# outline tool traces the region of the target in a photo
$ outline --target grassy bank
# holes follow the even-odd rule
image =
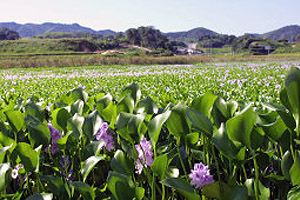
[[[18,67],[22,68],[37,67],[65,67],[76,66],[99,65],[141,65],[164,64],[190,64],[194,63],[217,62],[230,62],[253,61],[277,61],[296,60],[300,60],[300,54],[276,54],[268,56],[238,55],[224,54],[226,55],[206,55],[184,56],[167,56],[163,57],[147,56],[136,56],[114,55],[106,55],[92,54],[80,55],[76,54],[64,55],[46,55],[30,54],[28,55],[0,55],[0,68],[13,68]]]

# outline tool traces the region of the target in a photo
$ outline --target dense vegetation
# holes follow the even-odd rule
[[[101,74],[96,72],[97,68],[69,70],[69,69],[6,70],[2,71],[2,85],[6,88],[1,91],[0,118],[0,195],[2,199],[84,199],[88,200],[109,198],[118,199],[208,199],[237,199],[241,200],[254,199],[298,199],[300,182],[298,178],[300,153],[299,146],[299,117],[300,71],[294,67],[287,76],[286,72],[292,67],[300,64],[242,64],[230,66],[219,64],[212,66],[175,66],[131,67],[123,72],[117,67],[111,68],[103,67]],[[195,83],[211,83],[206,89],[191,96],[188,101],[180,102],[176,100],[188,98],[180,95],[192,92],[190,80]],[[109,76],[122,79],[133,77],[140,82],[141,88],[136,84],[131,84],[122,90],[120,82],[106,81]],[[256,91],[263,97],[262,102],[250,103],[252,95],[257,96],[252,90],[257,85]],[[67,93],[68,87],[74,87],[75,80],[79,85]],[[150,80],[162,84],[158,88]],[[113,88],[117,88],[118,93],[108,91]],[[218,95],[206,91],[220,91]],[[60,70],[56,75],[50,70]],[[53,93],[47,93],[53,86]],[[165,99],[152,99],[159,96]],[[172,101],[176,95],[180,98]],[[26,85],[27,91],[21,89]],[[198,90],[206,87],[201,85]],[[206,81],[198,79],[203,77]]]
[[[199,41],[197,45],[197,48],[221,48],[225,46],[225,45],[230,46],[231,46],[236,38],[235,36],[231,35],[230,36],[226,35],[222,35],[218,34],[220,35],[202,35],[199,37]]]
[[[3,54],[51,54],[60,53],[83,52],[92,52],[97,50],[99,48],[94,43],[88,40],[84,39],[60,39],[56,40],[46,39],[32,39],[30,40],[5,41],[0,41],[0,52]]]
[[[0,28],[0,40],[15,40],[20,39],[20,37],[18,33],[14,31],[7,28]]]
[[[188,43],[194,42],[198,42],[200,36],[201,37],[203,35],[217,35],[219,34],[211,30],[201,27],[187,31],[177,32],[166,33],[166,36],[171,40],[178,41],[182,41]]]

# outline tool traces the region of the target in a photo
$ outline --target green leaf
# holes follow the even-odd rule
[[[12,156],[16,161],[17,157],[19,157],[21,161],[22,165],[23,164],[26,171],[27,172],[33,172],[38,165],[39,161],[39,153],[34,150],[29,144],[23,142],[19,142],[21,143],[18,143],[14,150],[12,154],[13,154]]]
[[[134,165],[132,161],[125,155],[123,151],[119,150],[116,150],[118,151],[114,154],[114,158],[111,160],[110,165],[113,170],[114,171],[119,173],[128,175],[132,175],[134,171]]]
[[[203,132],[204,133],[209,137],[211,137],[213,133],[213,126],[211,122],[206,116],[199,112],[195,110],[188,108],[186,114],[188,118],[192,123],[192,127],[195,131],[199,132]]]
[[[73,133],[73,134],[77,136],[78,138],[82,136],[83,132],[82,128],[85,120],[82,116],[76,113],[75,114],[75,115],[68,120],[67,125],[69,131],[70,129]]]
[[[67,132],[67,123],[70,118],[71,118],[71,114],[64,108],[58,108],[53,111],[51,115],[53,120],[51,121],[54,128],[55,128],[61,131],[60,132],[64,131]]]
[[[36,193],[38,194],[34,194],[30,196],[27,198],[25,199],[28,200],[52,200],[53,198],[53,194],[51,193]]]
[[[2,145],[3,146],[9,146],[13,145],[12,148],[9,149],[10,154],[14,149],[16,145],[16,144],[15,140],[5,134],[0,131],[0,142]]]
[[[0,150],[0,163],[2,163],[3,162],[5,158],[6,152],[7,151],[12,148],[14,144],[12,142],[10,146],[7,146],[3,147],[2,146],[0,143],[0,148],[1,146],[2,148]]]
[[[151,167],[152,170],[154,174],[158,176],[161,180],[162,179],[166,176],[165,175],[168,165],[168,158],[167,154],[163,154],[155,158],[153,163]]]
[[[200,196],[196,193],[194,192],[194,188],[185,180],[177,178],[167,178],[169,179],[165,179],[161,181],[160,182],[160,183],[172,188],[173,188],[176,190],[186,198],[186,199],[191,200],[199,200],[200,198]]]
[[[288,200],[299,200],[300,198],[300,187],[295,187],[297,188],[293,188],[288,192],[287,199]]]
[[[214,93],[208,92],[202,96],[198,98],[193,99],[191,108],[199,112],[204,114],[206,117],[210,118],[211,116],[211,112],[216,99],[218,98],[218,96],[213,94]]]
[[[85,102],[87,102],[88,96],[87,92],[85,92],[83,88],[79,87],[80,88],[76,88],[67,93],[67,96],[69,96],[73,99],[73,103],[74,102],[80,99],[81,100]]]
[[[197,132],[193,132],[195,133],[190,133],[186,135],[187,145],[190,147],[192,147],[198,143],[199,139],[199,133]]]
[[[127,176],[126,175],[110,171],[107,178],[108,189],[109,189],[116,200],[125,200],[132,199],[135,197],[135,193],[134,184],[132,180]]]
[[[276,121],[270,124],[265,125],[261,125],[263,129],[268,136],[274,140],[278,142],[281,138],[283,134],[287,129],[287,128],[283,120],[279,116]]]
[[[42,122],[45,120],[45,111],[42,107],[38,105],[33,102],[31,102],[27,104],[26,103],[25,110],[26,115],[30,115],[38,119]]]
[[[178,104],[172,108],[171,113],[171,114],[166,122],[168,130],[169,130],[170,134],[171,134],[179,138],[182,135],[188,134],[189,132],[189,127],[187,122],[186,115],[187,106],[182,103],[180,103]]]
[[[112,95],[108,93],[109,94],[107,94],[98,100],[96,104],[96,108],[99,114],[100,113],[101,113],[103,109],[107,107],[113,100],[113,99]]]
[[[88,159],[83,162],[81,170],[81,174],[83,177],[83,181],[84,183],[89,174],[98,162],[106,158],[104,157],[106,156],[92,156],[88,158]]]
[[[141,113],[154,114],[158,113],[159,108],[158,107],[156,103],[149,97],[146,97],[146,99],[139,101],[138,104],[137,104],[135,109],[136,113]]]
[[[135,103],[134,105],[134,99],[129,94],[125,96],[118,102],[117,107],[117,114],[122,112],[129,113],[133,113]]]
[[[83,101],[79,99],[78,100],[74,102],[71,106],[71,113],[72,115],[77,114],[82,115],[84,110],[84,101]]]
[[[103,122],[99,115],[98,114],[96,110],[86,116],[83,126],[83,133],[89,137],[90,138],[96,134],[99,130]]]
[[[12,111],[6,111],[5,114],[8,122],[11,127],[12,127],[13,131],[18,132],[22,129],[25,123],[24,122],[25,114],[20,112],[21,111],[14,110]]]
[[[44,145],[42,146],[46,147],[49,145],[51,136],[50,131],[47,125],[48,124],[41,123],[41,122],[39,123],[30,123],[27,128],[28,128],[29,133],[29,137],[31,144],[35,147],[39,146],[40,145]]]
[[[293,186],[298,185],[300,185],[300,178],[299,180],[300,174],[300,151],[297,150],[295,153],[294,163],[293,164],[289,171],[290,176]]]
[[[149,122],[148,127],[149,132],[149,136],[154,144],[156,144],[158,140],[161,129],[165,122],[167,121],[171,114],[171,111],[168,110],[163,113],[156,116]]]
[[[292,156],[288,150],[284,155],[281,162],[281,170],[284,176],[287,180],[290,180],[290,177],[289,172],[293,164],[293,160]]]
[[[255,199],[255,193],[256,183],[254,179],[248,179],[246,180],[244,185],[247,187],[248,191],[248,195],[251,199]],[[269,188],[266,188],[259,180],[259,199],[269,199],[270,195],[270,191]]]
[[[136,187],[135,190],[135,198],[138,200],[142,200],[144,198],[145,194],[145,189],[141,187]]]
[[[217,149],[224,155],[228,158],[229,158],[233,159],[237,154],[239,151],[240,147],[237,147],[228,137],[224,123],[222,123],[220,128],[213,134],[213,141]]]
[[[132,83],[132,84],[123,89],[122,94],[121,92],[121,97],[123,97],[127,95],[130,95],[133,99],[136,104],[140,99],[141,97],[141,91],[139,85],[138,85],[134,83]]]
[[[6,175],[10,168],[10,164],[8,163],[3,163],[1,164],[0,165],[0,192],[3,192],[5,190],[6,186],[9,186],[9,183],[7,181],[6,177],[7,177]]]
[[[144,118],[145,118],[145,114],[138,114],[136,115],[128,113],[120,113],[117,118],[115,124],[117,131],[123,138],[132,143],[139,143],[141,138],[141,130]]]
[[[251,147],[251,142],[250,138],[252,130],[256,121],[256,114],[253,110],[252,104],[250,104],[242,110],[240,113],[227,121],[226,124],[228,136],[231,140],[240,142],[248,146],[249,147]]]
[[[112,127],[113,129],[114,125],[117,115],[117,107],[112,101],[106,108],[102,110],[102,113],[100,113],[100,116],[104,118],[105,121],[109,122],[111,127]]]
[[[105,143],[104,140],[100,140],[98,141],[93,141],[91,142],[87,145],[82,159],[86,159],[92,156],[98,156],[101,150]]]
[[[95,198],[95,193],[92,187],[87,184],[87,183],[76,181],[72,182],[69,184],[76,189],[75,190],[79,192],[83,197],[86,200],[94,200]]]
[[[40,178],[42,183],[44,183],[46,188],[44,188],[48,191],[53,193],[61,199],[70,199],[70,195],[71,196],[70,190],[66,183],[64,185],[64,183],[61,177],[50,175],[41,175]]]

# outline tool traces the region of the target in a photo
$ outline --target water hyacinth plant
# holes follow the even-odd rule
[[[272,90],[280,93],[278,102],[245,102],[243,98],[238,101],[210,92],[191,98],[185,102],[174,103],[158,102],[148,96],[144,98],[139,85],[134,83],[124,88],[116,97],[99,90],[92,92],[81,86],[49,99],[45,96],[32,96],[6,95],[0,103],[0,199],[33,199],[38,197],[48,199],[200,199],[297,199],[299,195],[300,153],[299,141],[300,137],[299,125],[300,79],[300,70],[294,67],[285,76],[285,82],[278,87],[273,81],[277,77],[273,75],[266,76],[266,80],[245,78],[227,81],[230,76],[230,70],[220,77],[224,84],[222,88],[229,87],[232,96],[235,87],[247,87],[259,81],[266,86],[268,82]],[[164,99],[175,87],[169,84],[169,93],[162,93]],[[249,72],[239,67],[240,76]],[[220,82],[217,77],[213,86],[220,87]],[[205,77],[214,79],[213,75],[209,77],[203,72]],[[257,66],[252,66],[251,70],[255,71]],[[219,71],[215,70],[216,77],[219,76]],[[180,81],[176,86],[180,88]]]

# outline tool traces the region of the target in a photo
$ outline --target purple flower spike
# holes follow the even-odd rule
[[[147,141],[146,138],[142,138],[139,145],[135,145],[136,151],[137,149],[139,159],[137,160],[136,171],[137,174],[141,174],[143,168],[142,163],[143,163],[147,168],[148,165],[149,167],[152,165],[153,161],[153,153],[151,150],[151,141]],[[142,162],[141,164],[140,160]]]
[[[61,174],[65,177],[67,181],[72,181],[74,179],[73,170],[71,167],[71,162],[69,158],[69,156],[64,157],[63,155],[62,158],[59,162],[63,170],[64,171],[60,171],[60,175]]]
[[[96,139],[98,140],[102,140],[101,139],[105,142],[104,146],[106,149],[106,150],[110,151],[114,149],[114,145],[113,136],[112,137],[113,132],[110,128],[109,130],[109,126],[105,121],[101,126],[99,130],[96,135]]]
[[[50,131],[51,135],[51,142],[50,147],[52,155],[53,155],[58,152],[59,152],[59,149],[57,145],[57,142],[61,137],[60,131],[54,128],[51,123],[48,123],[48,127]]]
[[[191,170],[191,172],[189,175],[190,178],[192,179],[191,184],[192,185],[196,185],[196,188],[200,188],[202,189],[205,185],[210,184],[214,182],[213,177],[214,176],[210,175],[209,168],[202,163],[196,163],[194,166],[194,170]]]

